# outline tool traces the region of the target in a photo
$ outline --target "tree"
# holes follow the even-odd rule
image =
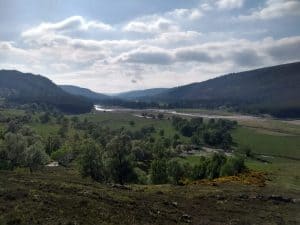
[[[105,173],[103,158],[103,155],[104,151],[101,146],[91,139],[86,139],[81,146],[81,154],[79,158],[79,163],[81,175],[85,177],[90,176],[93,180],[98,181],[105,181],[106,178]]]
[[[44,150],[44,147],[41,142],[36,142],[36,143],[28,147],[25,152],[25,166],[30,168],[30,172],[32,172],[37,169],[41,166],[44,165],[49,162],[49,157]]]
[[[152,155],[150,149],[151,149],[151,145],[149,145],[149,143],[142,141],[133,141],[133,146],[131,151],[134,157],[134,160],[138,162],[146,162],[152,159]]]
[[[52,152],[51,157],[52,159],[57,161],[60,165],[67,167],[74,159],[74,154],[70,146],[66,143],[61,147],[61,148],[56,151]]]
[[[242,147],[240,151],[244,153],[246,156],[247,157],[252,157],[253,155],[252,151],[250,147],[246,146],[247,147]]]
[[[204,157],[202,156],[197,164],[193,167],[191,177],[192,175],[192,179],[195,180],[204,179],[206,177],[207,173],[207,169],[209,161],[210,160],[208,160]]]
[[[59,135],[63,138],[65,138],[67,135],[69,128],[69,122],[68,118],[63,118],[62,122],[61,127],[58,132]]]
[[[227,131],[228,132],[224,132],[222,136],[221,147],[226,150],[229,149],[233,142],[233,140],[231,134]]]
[[[180,180],[184,175],[185,173],[184,168],[178,160],[174,159],[172,160],[170,160],[167,164],[167,172],[168,176],[173,183],[175,184],[179,184]]]
[[[170,155],[170,149],[166,148],[165,145],[164,140],[159,139],[154,145],[153,148],[152,153],[153,151],[153,155],[155,159],[168,158]]]
[[[131,145],[131,141],[129,136],[121,134],[121,135],[115,137],[108,143],[107,148],[107,153],[106,164],[111,180],[118,183],[123,184],[127,182],[133,181],[136,177],[134,173],[132,162],[132,156],[130,155],[132,146]]]
[[[164,118],[164,114],[160,113],[157,115],[157,117],[160,121],[161,120]]]
[[[45,150],[48,155],[49,155],[53,154],[51,153],[58,150],[61,146],[61,141],[59,137],[60,136],[54,135],[56,136],[48,136],[45,142]]]
[[[5,136],[4,141],[4,146],[6,151],[7,159],[10,163],[12,167],[12,168],[23,165],[22,164],[24,159],[24,152],[27,146],[26,139],[20,134],[7,133]]]
[[[159,130],[159,134],[162,138],[164,135],[164,130],[162,129]]]
[[[40,117],[40,119],[41,123],[46,124],[44,123],[48,123],[51,119],[50,113],[48,112],[43,113]]]
[[[180,131],[183,136],[190,137],[192,136],[194,131],[193,127],[190,126],[189,123],[185,123],[180,129]]]
[[[156,159],[152,161],[151,166],[150,174],[152,183],[155,184],[162,184],[167,183],[168,179],[167,178],[167,169],[166,160],[164,159]]]
[[[8,122],[6,131],[4,132],[6,133],[10,133],[8,132],[15,133],[21,128],[21,124],[16,121],[12,120]]]
[[[71,119],[73,126],[76,127],[79,122],[79,117],[77,116],[73,116]]]
[[[190,122],[192,125],[192,126],[197,127],[201,126],[203,123],[203,118],[201,117],[197,117],[199,118],[192,118]]]
[[[210,160],[207,167],[207,176],[209,179],[213,179],[218,177],[220,176],[220,172],[222,165],[226,162],[226,158],[225,155],[221,154],[214,154]]]
[[[203,144],[202,140],[202,136],[200,135],[196,132],[195,132],[191,138],[192,145],[193,144],[199,146],[201,146]]]

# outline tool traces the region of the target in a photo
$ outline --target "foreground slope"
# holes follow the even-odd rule
[[[8,102],[21,103],[43,103],[51,105],[56,107],[65,112],[80,113],[87,112],[91,110],[92,104],[87,100],[81,97],[72,95],[64,91],[50,80],[46,78],[39,75],[35,75],[28,73],[22,73],[18,71],[10,70],[0,70],[0,97],[5,98]]]
[[[264,113],[268,113],[279,116],[283,116],[300,117],[300,62],[282,65],[281,65],[227,75],[199,83],[194,83],[189,85],[173,88],[166,92],[159,95],[153,96],[157,99],[168,102],[178,103],[184,106],[190,104],[190,106],[211,106],[215,107],[222,106],[229,106],[248,111]]]
[[[32,174],[0,171],[0,224],[50,224],[83,224],[87,225],[106,224],[120,224],[124,225],[149,224],[171,225],[176,224],[209,224],[213,225],[230,224],[287,224],[292,225],[300,224],[299,215],[300,205],[292,199],[297,198],[297,192],[279,193],[269,188],[230,183],[221,184],[214,186],[207,184],[200,184],[185,186],[160,185],[156,186],[132,186],[128,187],[104,185],[81,178],[70,169],[58,168],[50,168],[44,171]]]

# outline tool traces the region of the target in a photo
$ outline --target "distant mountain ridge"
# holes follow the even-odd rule
[[[39,75],[35,75],[28,73],[23,73],[18,71],[12,70],[0,70],[0,97],[4,98],[8,101],[18,103],[42,103],[54,106],[63,111],[69,113],[80,113],[89,112],[93,106],[92,103],[85,98],[78,96],[72,95],[66,92],[59,87],[50,80],[44,77]]]
[[[300,62],[280,65],[226,75],[202,82],[187,85],[170,89],[163,93],[153,96],[152,100],[167,102],[180,106],[207,107],[216,107],[227,106],[234,107],[238,109],[244,109],[249,112],[270,113],[277,116],[286,115],[296,117],[300,117]]]
[[[225,107],[236,111],[240,111],[252,113],[265,113],[280,117],[300,117],[300,62],[296,62],[237,73],[229,74],[205,81],[168,89],[166,88],[157,88],[120,93],[114,96],[109,96],[99,93],[94,92],[88,89],[69,85],[58,86],[48,79],[39,75],[35,75],[12,70],[0,70],[0,97],[12,102],[21,103],[43,103],[55,106],[65,112],[78,113],[82,113],[90,111],[93,107],[93,103],[97,103],[127,107],[156,107],[199,108],[216,108]]]
[[[111,98],[110,96],[100,93],[94,92],[89,89],[76,86],[70,85],[60,85],[61,88],[65,91],[71,94],[88,98],[89,99],[94,101],[103,100]]]

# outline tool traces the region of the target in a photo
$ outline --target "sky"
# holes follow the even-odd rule
[[[98,92],[107,93],[113,93],[158,87],[173,87],[195,82],[199,82],[225,74],[279,64],[300,61],[300,0],[138,0],[0,0],[0,69],[14,69],[24,72],[28,72],[45,76],[58,84],[67,84],[85,87]]]

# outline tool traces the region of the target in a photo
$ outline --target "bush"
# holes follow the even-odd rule
[[[220,172],[220,176],[231,176],[236,175],[241,172],[246,169],[245,168],[244,159],[242,158],[230,157],[232,158],[227,158],[226,162],[221,168]]]
[[[0,170],[10,170],[12,167],[9,161],[4,159],[1,159],[0,157]]]
[[[168,179],[167,178],[167,169],[166,160],[164,159],[155,159],[157,160],[153,160],[151,164],[151,168],[150,172],[151,180],[153,184],[162,184],[167,183]]]
[[[149,180],[146,172],[141,169],[137,167],[138,168],[134,168],[134,173],[136,174],[137,178],[137,183],[145,185],[149,183]]]
[[[253,157],[253,155],[252,151],[250,147],[242,147],[240,150],[241,152],[245,154],[246,157]]]
[[[212,158],[209,161],[207,168],[206,174],[207,178],[211,179],[218,178],[220,176],[220,172],[222,165],[226,162],[226,158],[225,155],[219,154],[214,154]]]
[[[25,166],[29,168],[31,172],[38,169],[39,167],[44,165],[48,163],[49,161],[49,157],[46,153],[44,149],[44,147],[41,142],[36,142],[36,143],[28,147],[25,152]]]
[[[60,149],[56,151],[51,154],[51,158],[56,161],[61,165],[67,167],[74,159],[74,155],[72,149],[67,145],[63,145]]]
[[[24,153],[27,146],[27,142],[25,137],[20,134],[7,133],[5,136],[4,141],[4,150],[6,153],[6,158],[10,163],[12,167],[12,169],[15,167],[22,166],[24,162]]]
[[[210,160],[208,160],[204,157],[202,156],[199,161],[192,169],[192,173],[191,175],[193,180],[203,179],[206,178],[207,173],[207,169],[209,161]]]
[[[172,182],[172,183],[177,184],[179,184],[180,181],[183,177],[185,173],[184,168],[178,161],[179,160],[174,159],[172,160],[170,160],[167,164],[167,172],[168,176]]]
[[[59,137],[60,136],[54,135],[56,136],[48,136],[45,142],[45,149],[47,154],[49,155],[53,154],[51,153],[57,150],[61,147],[61,141]]]

